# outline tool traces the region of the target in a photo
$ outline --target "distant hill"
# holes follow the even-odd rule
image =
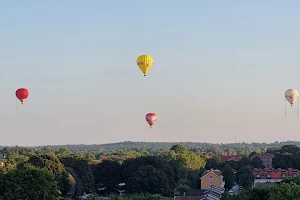
[[[139,152],[143,151],[147,151],[151,153],[154,153],[158,151],[163,150],[169,149],[175,144],[179,143],[184,145],[190,150],[196,153],[205,152],[218,153],[222,153],[225,149],[231,151],[235,150],[237,153],[246,154],[253,151],[260,152],[265,150],[265,148],[275,147],[279,147],[284,145],[293,144],[300,147],[300,141],[291,141],[268,143],[239,143],[233,144],[235,143],[219,144],[206,143],[192,142],[141,142],[123,141],[125,142],[102,144],[94,144],[90,145],[80,144],[58,145],[38,146],[32,147],[39,151],[45,147],[52,150],[57,150],[62,147],[66,147],[73,152],[95,152],[99,153],[104,152],[102,153],[131,150],[135,150]]]

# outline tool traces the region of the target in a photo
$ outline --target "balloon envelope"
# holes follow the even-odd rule
[[[27,100],[28,94],[29,96],[29,91],[25,88],[20,88],[18,89],[17,89],[15,93],[17,98],[23,103],[26,98]]]
[[[150,126],[150,127],[155,123],[157,119],[157,115],[154,113],[148,113],[145,118],[146,118],[146,120]]]
[[[299,96],[299,94],[297,90],[295,89],[288,89],[285,93],[285,97],[287,100],[291,105],[295,103]]]
[[[153,58],[151,56],[147,55],[142,55],[138,57],[136,63],[137,61],[137,64],[140,69],[144,74],[146,76],[147,73],[151,68],[153,64]]]

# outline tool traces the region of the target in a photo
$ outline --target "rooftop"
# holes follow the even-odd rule
[[[271,154],[272,153],[262,154],[257,153],[255,154],[252,156],[251,155],[251,159],[255,158],[256,157],[263,158],[267,159],[265,158],[274,158],[275,155]]]
[[[202,177],[211,172],[215,174],[220,177],[222,177],[222,172],[220,170],[216,170],[210,169],[212,170],[205,170],[205,171],[202,176]]]

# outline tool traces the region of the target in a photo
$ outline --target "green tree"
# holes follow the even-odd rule
[[[293,168],[297,167],[297,163],[294,156],[292,155],[286,155],[280,154],[276,154],[274,158],[272,159],[272,163],[274,167],[275,168],[279,168],[286,169],[291,167]]]
[[[297,177],[288,178],[282,181],[282,183],[285,182],[285,183],[289,183],[293,182],[297,184],[298,185],[300,185],[300,176],[295,176]]]
[[[256,157],[252,159],[251,164],[254,168],[264,169],[266,167],[263,165],[263,161],[258,157]]]
[[[95,182],[97,186],[106,187],[106,191],[111,192],[116,192],[116,185],[122,182],[121,173],[121,162],[116,160],[105,160],[95,166],[93,171],[94,171]]]
[[[59,148],[59,149],[56,153],[58,157],[66,157],[70,155],[71,153],[69,149],[65,147],[63,147]]]
[[[298,147],[295,145],[285,145],[281,147],[280,152],[281,153],[289,153],[293,155],[295,155],[298,150],[299,152],[299,147]]]
[[[174,168],[177,166],[172,166],[172,164],[170,160],[169,161],[167,157],[159,156],[141,156],[143,157],[139,157],[132,159],[126,159],[122,164],[122,178],[124,182],[127,182],[134,174],[138,169],[140,167],[144,165],[151,165],[156,168],[161,170],[167,175],[169,183],[168,184],[174,191],[176,184],[175,180],[176,178]]]
[[[69,191],[71,187],[71,185],[69,181],[69,176],[63,165],[58,158],[54,153],[49,153],[51,154],[41,154],[35,155],[30,157],[27,163],[40,168],[43,168],[54,174],[59,186],[59,188],[63,195],[66,195]]]
[[[255,178],[253,174],[253,172],[252,168],[248,165],[242,167],[238,170],[236,175],[237,181],[243,188],[247,189],[251,189],[253,185]]]
[[[226,164],[222,170],[221,169],[224,178],[225,184],[224,188],[227,189],[231,189],[232,185],[233,186],[235,182],[234,172],[232,168],[227,164]]]
[[[160,169],[153,167],[155,166],[149,165],[144,165],[138,168],[138,169],[128,181],[126,187],[127,191],[132,194],[135,193],[145,193],[156,194],[160,194],[164,196],[171,196],[173,193],[173,188],[171,188],[169,184],[169,180],[166,174]]]
[[[175,153],[183,153],[181,154],[187,153],[188,149],[183,145],[181,144],[178,144],[174,145],[169,149],[175,151]]]
[[[205,170],[206,169],[208,170],[213,169],[219,169],[220,164],[221,162],[220,158],[210,158],[206,160]]]
[[[289,182],[291,183],[285,183],[273,185],[271,188],[270,196],[269,200],[300,200],[300,186],[293,182]]]
[[[184,193],[185,192],[191,189],[190,187],[191,183],[188,179],[181,179],[180,181],[179,179],[178,186],[177,184],[175,195],[183,195]]]
[[[95,184],[94,177],[91,167],[88,162],[88,161],[83,158],[83,155],[75,154],[68,156],[61,159],[62,162],[66,168],[70,169],[72,170],[68,170],[75,179],[76,181],[75,188],[75,192],[78,193],[82,194],[84,192],[90,193],[90,192],[94,191],[95,187],[94,182]]]
[[[40,199],[55,200],[59,199],[60,194],[57,183],[53,174],[45,169],[40,169],[33,166],[27,165],[23,166],[10,172],[2,177],[1,178],[2,185],[4,185],[2,193],[3,193],[3,198],[8,200],[21,199]]]

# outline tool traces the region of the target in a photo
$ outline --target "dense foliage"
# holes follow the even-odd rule
[[[295,145],[288,144],[281,147],[277,144],[263,151],[265,144],[261,147],[250,144],[237,144],[235,149],[233,145],[223,144],[219,145],[203,143],[195,143],[175,144],[167,148],[171,143],[138,143],[124,142],[118,149],[115,144],[103,145],[93,152],[93,148],[98,145],[91,145],[92,148],[82,149],[74,144],[70,150],[68,146],[58,147],[52,146],[32,148],[20,147],[5,147],[1,149],[1,153],[6,159],[5,167],[1,168],[0,179],[0,198],[9,200],[18,199],[60,199],[64,197],[74,197],[85,193],[94,194],[90,199],[101,198],[94,195],[109,197],[118,200],[121,194],[127,194],[122,199],[133,200],[137,199],[154,200],[165,200],[175,195],[181,195],[190,189],[196,189],[200,188],[199,178],[205,169],[220,169],[224,177],[226,191],[237,183],[245,189],[237,195],[223,194],[223,200],[246,199],[264,199],[279,200],[299,194],[300,179],[287,180],[283,183],[264,189],[252,189],[254,179],[253,168],[264,168],[263,163],[260,159],[250,159],[251,155],[261,152],[274,153],[273,166],[281,168],[293,167],[300,170],[300,149]],[[221,162],[219,155],[227,147],[239,151],[245,156],[239,161],[233,161]],[[100,155],[112,155],[112,154],[121,156],[101,159]],[[112,151],[105,153],[108,149]]]
[[[74,145],[50,145],[46,147],[48,149],[53,151],[57,151],[60,149],[65,148],[69,150],[74,153],[83,152],[83,153],[92,152],[96,154],[108,154],[113,152],[117,152],[121,154],[125,151],[132,150],[142,153],[143,152],[148,152],[151,154],[158,152],[158,151],[170,149],[172,146],[178,144],[177,142],[135,142],[128,141],[124,142],[116,143],[100,144],[86,145],[82,144]],[[205,152],[209,152],[214,154],[222,153],[226,149],[230,151],[235,150],[240,154],[247,155],[254,151],[259,153],[264,152],[266,148],[279,147],[292,144],[293,145],[300,146],[300,141],[284,141],[286,142],[262,143],[239,143],[217,144],[208,143],[192,142],[184,142],[178,143],[185,146],[191,151],[196,153]],[[44,150],[45,146],[32,147],[31,151],[37,150],[38,151]],[[0,149],[5,148],[0,146]]]

